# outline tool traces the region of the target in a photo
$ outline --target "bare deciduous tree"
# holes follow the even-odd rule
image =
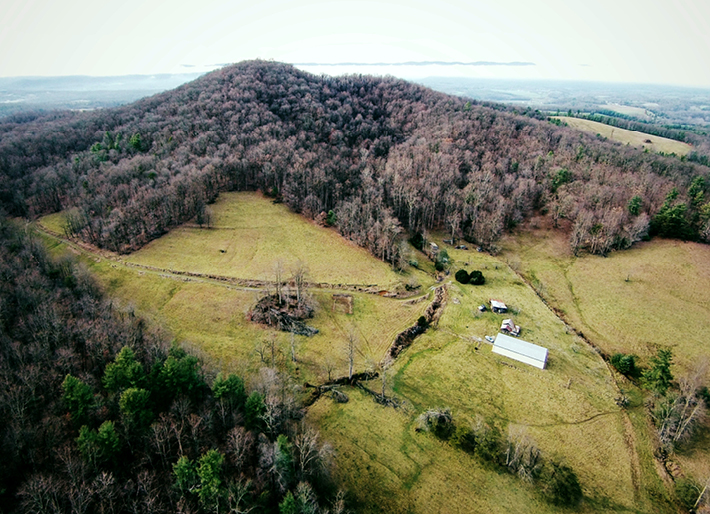
[[[347,334],[347,339],[345,349],[345,353],[347,358],[348,364],[348,379],[352,380],[356,352],[357,350],[357,338],[354,327],[351,327]]]
[[[260,360],[262,363],[266,363],[267,361],[266,357],[268,348],[268,345],[264,342],[258,342],[255,346],[255,353],[259,356]]]
[[[300,309],[304,298],[304,289],[308,272],[308,268],[304,263],[299,260],[296,264],[293,270],[292,275],[292,279],[294,283],[296,291],[297,299],[297,304]]]
[[[509,432],[506,443],[505,460],[505,464],[512,473],[516,474],[522,479],[531,483],[541,470],[542,464],[541,453],[536,444],[523,428],[519,426],[509,425]]]
[[[231,461],[237,470],[240,471],[246,462],[249,454],[252,450],[254,443],[254,437],[252,433],[248,431],[243,427],[238,426],[229,431],[227,438],[227,445],[228,455]]]
[[[329,464],[329,460],[333,454],[333,448],[327,443],[321,444],[319,441],[319,433],[310,428],[306,428],[294,437],[294,463],[298,480],[306,480],[314,477],[326,471]]]
[[[116,501],[119,495],[119,489],[112,473],[104,471],[94,478],[93,483],[98,511],[102,514],[113,514],[116,509]]]
[[[21,487],[18,492],[18,495],[21,499],[21,503],[25,512],[50,513],[57,513],[61,512],[58,494],[62,487],[52,475],[32,475]]]
[[[324,369],[327,374],[327,380],[329,383],[332,379],[332,373],[336,368],[336,363],[331,357],[327,356],[324,361],[323,366]]]
[[[252,484],[251,480],[244,480],[240,478],[230,482],[227,486],[227,499],[229,511],[229,514],[247,514],[256,508],[256,505],[247,506],[247,501],[248,497],[251,493]]]
[[[166,467],[172,455],[171,447],[172,429],[171,423],[172,423],[171,417],[167,413],[162,413],[157,421],[151,425],[151,443],[156,453],[160,456],[163,466]]]
[[[661,443],[670,450],[691,436],[695,428],[705,420],[707,412],[704,400],[699,396],[699,391],[708,368],[708,360],[704,358],[689,374],[679,377],[678,381],[679,387],[678,391],[673,391],[658,401],[654,407],[652,415],[656,426]]]
[[[292,331],[290,334],[290,353],[292,362],[297,362],[296,351],[296,342],[295,335]]]
[[[284,273],[283,262],[279,260],[275,263],[274,268],[274,273],[276,292],[278,297],[279,305],[280,307],[283,303],[283,275]]]

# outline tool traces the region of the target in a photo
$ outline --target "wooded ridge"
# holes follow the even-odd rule
[[[176,89],[115,109],[10,117],[0,125],[0,202],[9,215],[31,217],[68,209],[68,231],[96,245],[120,252],[130,252],[193,217],[199,224],[209,224],[209,206],[221,191],[258,189],[288,204],[291,209],[311,218],[333,211],[327,218],[346,236],[396,266],[406,259],[402,238],[429,230],[443,230],[492,251],[501,234],[537,212],[550,215],[556,227],[560,219],[570,220],[572,249],[602,253],[629,246],[650,233],[708,242],[710,238],[710,203],[706,201],[709,168],[677,158],[646,153],[551,124],[538,112],[460,99],[394,78],[313,76],[285,64],[251,60],[221,69]]]

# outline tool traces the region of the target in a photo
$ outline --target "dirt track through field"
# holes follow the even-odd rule
[[[245,279],[218,275],[198,273],[181,270],[176,270],[128,262],[113,252],[104,250],[82,241],[68,238],[57,233],[38,223],[36,227],[38,231],[66,245],[74,253],[84,253],[92,256],[96,259],[105,259],[112,262],[113,267],[121,266],[128,269],[133,269],[156,274],[164,278],[187,281],[196,281],[212,283],[235,289],[250,291],[266,291],[275,289],[277,283],[272,281]],[[311,282],[304,285],[306,289],[321,289],[337,291],[358,292],[393,298],[410,298],[417,295],[416,290],[409,294],[382,289],[375,284],[335,284],[323,282]]]

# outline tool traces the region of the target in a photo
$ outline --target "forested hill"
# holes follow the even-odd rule
[[[312,218],[332,210],[340,232],[388,261],[396,262],[402,258],[401,240],[405,230],[411,235],[426,229],[443,229],[489,249],[503,232],[538,210],[549,213],[555,222],[564,217],[572,222],[571,246],[599,253],[628,246],[648,233],[710,241],[710,204],[706,201],[709,168],[675,158],[643,153],[548,123],[539,113],[471,101],[441,94],[398,79],[361,76],[317,77],[280,63],[251,61],[224,68],[174,90],[119,108],[88,112],[10,118],[0,125],[0,201],[9,215],[33,216],[70,208],[70,231],[97,245],[121,252],[132,251],[194,216],[200,224],[207,220],[206,206],[222,191],[259,189],[284,201],[294,210]]]

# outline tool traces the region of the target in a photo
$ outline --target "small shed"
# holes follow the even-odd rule
[[[546,348],[518,339],[512,337],[500,332],[496,337],[492,350],[493,352],[541,369],[545,368],[548,352]]]
[[[492,299],[490,301],[491,306],[491,310],[495,313],[506,313],[508,310],[506,304],[498,300]]]
[[[507,333],[513,336],[517,337],[520,333],[520,326],[514,324],[513,319],[504,319],[500,328],[500,332]]]

